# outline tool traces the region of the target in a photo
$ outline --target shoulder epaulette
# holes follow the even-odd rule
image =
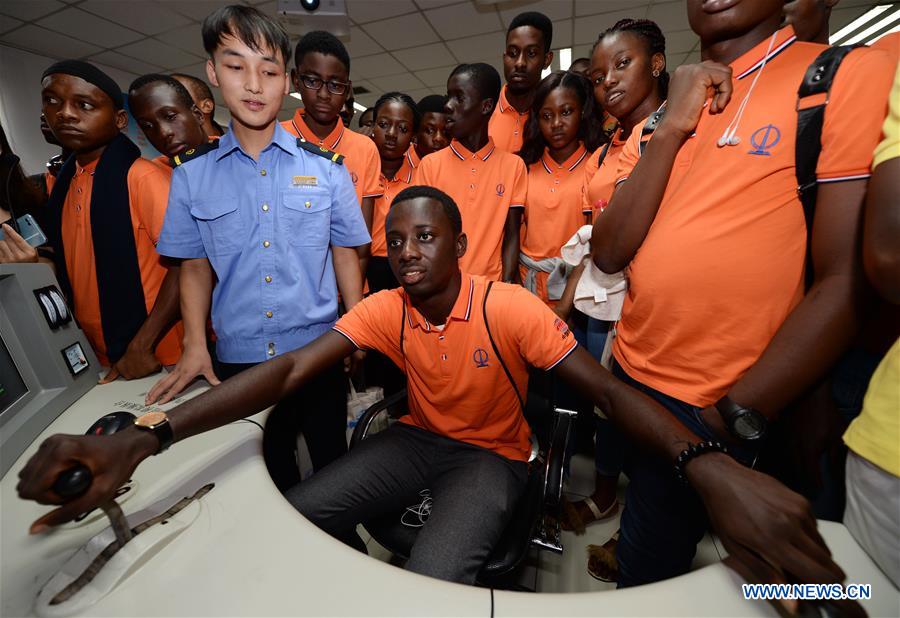
[[[219,140],[215,139],[196,147],[189,149],[184,152],[169,159],[170,165],[174,168],[183,164],[188,161],[204,155],[218,148]]]
[[[344,155],[332,151],[324,147],[318,146],[300,138],[297,138],[297,146],[309,152],[330,160],[331,161],[339,165],[343,165]]]

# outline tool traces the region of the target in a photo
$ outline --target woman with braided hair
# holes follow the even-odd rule
[[[656,22],[643,19],[623,19],[600,34],[592,50],[589,76],[595,100],[617,123],[609,143],[597,149],[587,162],[582,191],[582,209],[596,220],[610,201],[618,179],[619,157],[632,131],[661,107],[667,95],[669,75],[666,71],[665,38]],[[581,535],[586,525],[614,515],[618,509],[616,490],[624,456],[622,439],[607,420],[598,416],[596,420],[596,472],[594,493],[588,498],[566,505],[562,526]],[[556,309],[558,314],[575,322],[585,322],[589,350],[596,358],[600,359],[611,322],[596,319],[572,310],[575,290],[584,268],[583,264],[576,268]],[[614,550],[617,534],[604,546],[589,546],[588,572],[594,577],[606,581],[616,581]]]

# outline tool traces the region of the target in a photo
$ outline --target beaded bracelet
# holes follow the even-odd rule
[[[704,441],[697,444],[692,444],[678,455],[674,465],[676,477],[685,485],[689,485],[685,472],[685,467],[687,463],[698,456],[711,452],[720,452],[724,454],[729,454],[727,449],[720,441]]]

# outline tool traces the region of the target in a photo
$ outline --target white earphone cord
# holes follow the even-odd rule
[[[734,146],[738,145],[741,141],[740,137],[736,135],[742,117],[754,89],[763,72],[777,36],[777,30],[772,36],[767,50],[760,67],[755,76],[747,93],[743,99],[734,117],[727,127],[722,135],[717,142],[718,147],[723,147],[726,145]]]

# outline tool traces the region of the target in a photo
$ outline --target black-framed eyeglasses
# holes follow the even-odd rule
[[[310,75],[301,75],[300,79],[304,87],[313,90],[318,91],[325,85],[328,91],[329,92],[336,95],[341,95],[346,93],[350,84],[349,82],[340,82],[332,80],[326,81],[318,77]]]

